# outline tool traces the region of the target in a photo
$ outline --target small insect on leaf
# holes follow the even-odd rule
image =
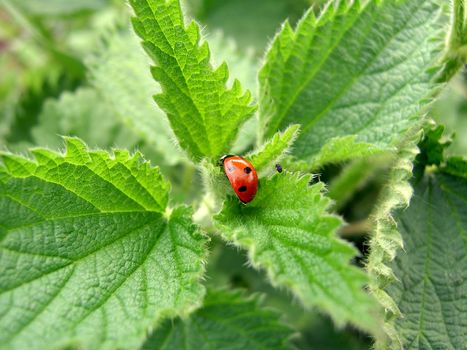
[[[232,187],[240,201],[245,204],[251,202],[255,197],[258,187],[258,178],[256,170],[250,162],[240,156],[230,155],[226,155],[220,159],[219,163],[223,168],[226,175]]]

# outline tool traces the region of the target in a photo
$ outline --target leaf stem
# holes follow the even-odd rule
[[[457,48],[465,44],[466,39],[465,16],[465,0],[453,0],[452,9],[453,13],[452,14],[452,23],[451,30],[448,42],[450,48]]]
[[[363,219],[365,220],[358,221],[344,226],[338,231],[338,234],[342,237],[348,238],[353,237],[361,237],[365,236],[370,232],[372,227],[372,223],[367,219]]]
[[[450,32],[446,44],[445,54],[442,59],[444,67],[436,82],[443,83],[449,81],[467,61],[467,34],[466,17],[465,0],[452,0],[452,15]]]

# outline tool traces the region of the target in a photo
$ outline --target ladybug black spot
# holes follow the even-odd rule
[[[247,187],[246,186],[242,186],[238,188],[238,192],[246,192],[247,191]]]
[[[253,170],[249,167],[246,167],[242,170],[247,174],[248,174]]]

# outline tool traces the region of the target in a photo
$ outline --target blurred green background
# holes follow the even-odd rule
[[[188,162],[173,143],[165,144],[161,141],[173,138],[166,122],[153,122],[163,118],[150,98],[157,90],[150,77],[149,70],[135,38],[131,34],[129,5],[117,0],[0,0],[0,148],[21,152],[32,146],[44,146],[61,149],[60,135],[67,134],[82,137],[91,147],[140,149],[153,163],[160,166],[173,185],[174,201],[196,203],[201,200],[199,176],[194,166]],[[324,1],[308,0],[184,0],[184,6],[187,14],[201,23],[204,35],[210,43],[214,63],[227,60],[232,75],[240,80],[244,86],[256,93],[256,75],[268,44],[285,19],[294,24],[309,7],[318,12]],[[283,312],[283,319],[302,333],[293,340],[299,349],[368,349],[372,346],[369,337],[352,329],[336,330],[327,317],[317,313],[303,311],[290,294],[270,287],[262,273],[249,268],[245,253],[214,239],[211,243],[211,252],[205,284],[216,286],[224,285],[245,288],[251,292],[265,292],[267,304]],[[384,162],[374,161],[372,171],[365,174],[365,181],[338,201],[337,209],[350,224],[341,231],[342,236],[352,241],[360,248],[363,256],[354,262],[360,265],[366,252],[367,221],[385,178]],[[449,85],[432,107],[429,116],[446,127],[447,135],[456,134],[448,151],[452,155],[467,155],[467,75],[461,72]],[[241,131],[241,136],[235,146],[235,151],[243,152],[255,145],[256,125],[254,117]],[[321,168],[321,179],[331,185],[348,164]],[[168,155],[160,150],[173,149]]]

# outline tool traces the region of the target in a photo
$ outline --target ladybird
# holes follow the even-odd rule
[[[258,178],[257,173],[252,164],[242,157],[234,155],[225,155],[220,159],[220,163],[232,187],[240,201],[245,204],[253,200],[257,192],[258,186]]]

